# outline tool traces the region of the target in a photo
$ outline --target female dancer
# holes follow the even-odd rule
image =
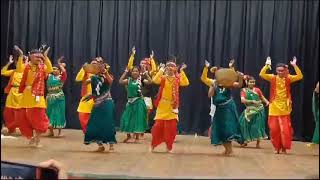
[[[183,70],[187,67],[184,63],[180,69],[180,73],[178,73],[177,64],[173,61],[168,61],[165,65],[161,63],[158,73],[154,76],[153,81],[156,84],[160,84],[160,86],[157,98],[155,102],[155,106],[157,107],[154,126],[152,128],[152,133],[151,152],[153,152],[154,148],[163,142],[165,142],[167,147],[167,152],[172,152],[173,146],[174,141],[177,133],[177,128],[179,101],[179,92],[180,86],[189,86],[189,80]]]
[[[113,145],[117,142],[115,136],[115,124],[114,126],[115,118],[115,110],[113,101],[111,96],[110,89],[111,85],[113,81],[113,78],[109,71],[110,66],[104,63],[102,58],[97,58],[96,61],[91,64],[91,68],[88,68],[87,73],[91,73],[95,75],[93,75],[88,82],[90,82],[92,87],[92,94],[86,95],[83,101],[87,101],[93,98],[94,102],[94,106],[91,112],[90,118],[88,122],[84,140],[84,144],[88,145],[93,142],[96,142],[99,146],[97,150],[99,152],[105,151],[104,143],[109,145],[109,149],[110,151],[114,150]],[[86,67],[90,67],[90,65],[85,65],[84,68],[86,71]]]
[[[216,108],[214,116],[212,122],[211,140],[211,144],[218,145],[222,144],[226,150],[222,154],[228,155],[232,154],[232,139],[238,142],[242,142],[242,139],[240,130],[240,126],[238,120],[238,115],[236,105],[232,97],[231,92],[231,88],[242,88],[243,74],[238,71],[239,81],[233,83],[232,87],[225,87],[221,84],[220,84],[215,80],[211,81],[213,82],[209,89],[208,96],[212,97],[212,101]],[[229,65],[230,69],[232,67]]]
[[[131,71],[130,78],[124,79],[128,72],[127,68],[120,78],[119,83],[127,86],[127,93],[128,101],[124,111],[121,118],[121,123],[120,127],[121,131],[127,132],[127,138],[122,142],[128,142],[131,138],[130,133],[134,133],[135,137],[135,142],[139,142],[139,134],[144,133],[147,128],[147,108],[143,98],[141,90],[142,86],[142,82],[145,84],[151,84],[152,80],[145,70],[144,74],[141,77],[140,74],[139,68],[134,66]]]
[[[58,66],[54,66],[53,68],[53,72],[48,76],[47,83],[47,90],[48,92],[46,97],[47,103],[47,114],[50,121],[49,128],[50,131],[49,136],[54,136],[54,132],[53,129],[58,129],[58,136],[60,137],[64,136],[61,133],[61,129],[65,127],[66,123],[65,114],[65,98],[64,93],[62,87],[67,78],[67,73],[65,67],[65,63],[62,63],[63,57],[58,58]]]
[[[154,84],[145,84],[143,80],[142,83],[141,92],[142,94],[148,111],[147,116],[147,120],[148,124],[147,131],[150,131],[151,127],[153,126],[155,113],[155,109],[153,106],[153,100],[156,95],[156,88]],[[144,59],[140,61],[140,74],[142,74],[146,73],[152,78],[153,78],[157,71],[157,67],[155,61],[154,54],[153,50],[149,58],[144,58]],[[134,62],[134,56],[136,52],[135,46],[134,48],[133,46],[131,55],[128,62],[128,71],[132,70]],[[140,139],[144,139],[144,133],[141,133],[141,135]]]
[[[242,147],[247,146],[247,142],[256,141],[256,147],[260,149],[260,140],[268,138],[265,129],[265,124],[266,116],[263,104],[261,103],[263,102],[267,105],[269,104],[268,100],[264,97],[260,89],[255,86],[255,81],[254,77],[250,76],[245,76],[246,88],[241,89],[241,103],[245,104],[246,108],[241,115],[239,119],[241,132],[244,140]]]

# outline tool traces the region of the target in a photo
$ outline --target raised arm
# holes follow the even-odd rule
[[[18,60],[16,66],[16,72],[23,73],[25,66],[23,62],[23,52],[16,44],[14,47],[15,52],[16,50],[19,55]]]
[[[1,75],[4,76],[11,76],[14,72],[14,70],[8,70],[8,68],[14,61],[13,62],[13,57],[11,54],[9,57],[9,61],[8,62],[1,70]]]
[[[44,64],[46,65],[46,69],[45,70],[47,74],[52,73],[53,69],[51,62],[48,56],[48,53],[50,49],[50,47],[48,47],[46,51],[45,51],[43,55],[44,55]]]
[[[164,72],[164,64],[160,64],[160,69],[159,70],[153,78],[152,80],[154,82],[152,83],[159,84],[161,83],[161,78]]]
[[[303,75],[300,69],[296,64],[297,59],[296,58],[295,56],[292,61],[290,63],[294,68],[296,75],[290,75],[288,76],[291,82],[291,83],[301,80],[303,77]]]
[[[267,58],[265,65],[261,70],[259,74],[260,77],[265,80],[270,81],[271,81],[271,80],[274,75],[272,74],[267,74],[267,70],[270,69],[271,69],[271,59],[272,58],[268,57]]]
[[[126,76],[128,72],[128,69],[125,69],[124,73],[122,74],[119,80],[119,83],[123,85],[128,85],[128,79],[125,79]]]

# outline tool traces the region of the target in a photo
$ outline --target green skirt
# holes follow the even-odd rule
[[[244,110],[239,119],[242,136],[245,143],[249,142],[263,139],[267,139],[268,137],[265,131],[265,124],[266,116],[265,111],[263,105],[262,107],[251,109],[248,108]]]
[[[319,94],[316,94],[314,91],[312,102],[313,100],[312,104],[312,108],[315,122],[315,128],[312,141],[315,144],[319,144]]]
[[[236,107],[235,103],[232,99],[230,102],[224,105],[216,105],[216,109],[215,114],[212,121],[211,140],[211,144],[216,145],[224,144],[224,143],[232,141],[235,141],[241,144],[243,141],[241,135],[240,128],[238,120],[238,116]]]
[[[64,94],[63,94],[59,96],[50,95],[48,94],[46,98],[47,100],[47,110],[46,108],[47,115],[50,121],[50,126],[54,128],[63,128],[66,126],[65,111],[65,98]]]
[[[120,129],[122,132],[131,133],[144,133],[148,127],[147,126],[147,108],[143,98],[138,98],[138,99],[131,103],[128,102],[122,115],[120,125]]]
[[[100,144],[106,143],[113,144],[117,142],[115,136],[116,133],[115,128],[114,121],[115,123],[115,111],[114,104],[112,99],[109,99],[99,104],[94,106],[90,115],[90,118],[88,122],[86,133],[85,132],[84,144],[89,144],[93,142]]]

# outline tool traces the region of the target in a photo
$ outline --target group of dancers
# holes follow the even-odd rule
[[[238,77],[237,81],[228,86],[216,79],[212,79],[208,77],[209,70],[213,75],[221,69],[217,67],[210,67],[210,63],[206,61],[200,80],[209,87],[208,95],[211,99],[211,109],[212,123],[210,129],[211,144],[224,146],[225,150],[223,154],[228,155],[232,153],[232,141],[236,141],[243,147],[247,146],[249,142],[256,141],[256,147],[260,148],[260,141],[268,138],[265,126],[267,118],[270,132],[270,138],[276,153],[286,153],[291,147],[293,132],[290,115],[292,108],[291,90],[290,89],[291,83],[301,80],[303,76],[301,71],[296,64],[297,60],[295,56],[290,63],[294,68],[296,75],[289,74],[288,65],[280,63],[276,65],[276,74],[268,74],[267,72],[271,67],[271,58],[267,57],[265,66],[261,69],[259,76],[263,79],[270,82],[270,99],[265,98],[261,90],[255,86],[255,78],[250,75],[246,75],[235,70],[234,60],[230,61],[228,68],[236,72]],[[67,78],[66,64],[62,61],[65,59],[61,56],[53,66],[48,56],[50,47],[43,46],[38,49],[31,50],[26,56],[18,46],[13,46],[18,55],[14,69],[7,70],[14,61],[13,55],[9,57],[9,62],[1,70],[1,75],[11,77],[4,91],[8,94],[3,115],[5,124],[9,134],[15,132],[16,128],[20,129],[21,134],[30,140],[29,144],[41,148],[40,139],[41,135],[49,130],[49,136],[54,136],[54,129],[58,129],[58,136],[63,136],[61,130],[66,126],[65,109],[65,97],[63,91],[63,85]],[[180,87],[189,85],[189,81],[184,69],[188,67],[184,64],[178,65],[174,59],[170,59],[164,64],[156,64],[153,50],[148,58],[141,60],[139,66],[134,66],[134,59],[136,50],[133,46],[128,64],[118,82],[127,89],[127,102],[120,119],[120,131],[125,132],[127,136],[123,143],[136,142],[144,138],[144,133],[151,127],[152,138],[150,148],[151,153],[160,144],[164,142],[167,148],[167,152],[173,152],[173,146],[177,133],[177,127],[179,119]],[[89,63],[85,63],[78,73],[75,80],[82,83],[81,97],[77,111],[84,137],[84,144],[98,143],[98,152],[106,151],[104,144],[109,144],[109,151],[115,150],[113,145],[117,143],[115,125],[115,107],[110,90],[114,79],[110,71],[110,66],[101,56],[92,59]],[[319,143],[319,82],[313,93],[313,111],[316,125],[312,142],[307,146],[311,147]],[[246,107],[239,117],[236,106],[231,94],[232,88],[241,88],[241,101]],[[269,106],[268,119],[265,110],[265,106]],[[156,94],[155,85],[159,87]],[[150,121],[155,123],[150,125]]]

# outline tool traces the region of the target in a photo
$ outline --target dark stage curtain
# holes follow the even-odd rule
[[[207,97],[207,88],[199,79],[206,59],[216,66],[227,66],[230,58],[235,58],[238,70],[256,77],[258,85],[267,97],[269,96],[269,84],[257,76],[265,61],[266,57],[270,55],[273,61],[273,72],[276,62],[289,63],[293,56],[297,56],[299,66],[304,74],[304,80],[292,85],[293,103],[292,121],[295,133],[295,137],[301,140],[308,139],[312,136],[314,125],[311,107],[312,92],[318,79],[319,45],[319,1],[176,1],[37,1],[1,1],[1,66],[5,64],[14,44],[18,45],[26,52],[32,48],[39,47],[41,43],[46,43],[53,48],[49,55],[54,63],[59,56],[64,55],[67,61],[68,79],[65,84],[64,91],[66,95],[67,109],[67,128],[79,128],[80,126],[76,110],[80,99],[80,84],[74,81],[75,77],[81,66],[91,58],[98,56],[104,57],[111,66],[115,79],[112,89],[112,94],[117,108],[117,125],[119,125],[121,113],[126,103],[126,92],[124,87],[118,84],[118,80],[126,65],[130,54],[131,47],[135,45],[137,50],[136,59],[137,64],[154,49],[157,63],[164,62],[169,56],[176,56],[179,63],[185,62],[188,66],[186,72],[190,81],[190,86],[182,89],[181,96],[180,120],[182,129],[187,133],[196,133],[200,134],[206,131],[211,123],[209,114],[210,101]],[[234,90],[234,95],[240,112],[244,108],[240,103],[239,90]],[[2,78],[2,91],[7,80]],[[1,101],[3,107],[4,94]]]

